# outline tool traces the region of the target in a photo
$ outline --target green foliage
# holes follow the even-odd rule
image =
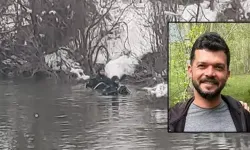
[[[186,34],[186,39],[189,39],[187,40],[188,41],[171,43],[170,46],[170,95],[171,102],[170,100],[171,105],[175,104],[179,102],[188,98],[189,96],[186,89],[189,85],[189,79],[187,75],[187,69],[190,52],[190,48],[191,49],[193,44],[198,37],[199,36],[206,31],[205,25],[201,24],[196,26],[192,26],[190,31]],[[183,27],[185,28],[185,24]]]
[[[176,102],[182,98],[185,98],[186,94],[187,93],[181,91],[185,91],[185,87],[187,87],[188,83],[187,81],[186,66],[188,58],[183,48],[183,43],[177,42],[170,45],[170,87],[170,91],[176,91],[174,92],[170,92],[170,96],[170,97],[174,99],[175,103]],[[178,91],[177,91],[173,89],[178,89]],[[171,81],[175,81],[173,82],[171,82]]]
[[[222,93],[226,95],[229,95],[235,98],[235,99],[247,102],[249,105],[250,103],[250,75],[237,75],[230,77],[227,83],[227,84],[223,90]]]
[[[196,39],[202,34],[206,31],[206,29],[204,25],[205,24],[199,24],[192,26],[190,30],[187,34],[186,36],[188,40],[190,41],[186,42],[187,47],[191,49]]]

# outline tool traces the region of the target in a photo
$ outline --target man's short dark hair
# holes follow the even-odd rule
[[[113,81],[119,80],[119,77],[118,76],[114,76],[110,79]]]
[[[225,55],[226,53],[227,61],[227,65],[229,69],[230,61],[230,52],[228,46],[225,41],[218,33],[212,32],[207,32],[198,37],[198,38],[193,45],[190,56],[191,65],[192,64],[195,58],[195,50],[200,49],[206,49],[210,51],[224,51]]]
[[[97,71],[95,72],[99,73],[100,71],[105,70],[105,67],[102,63],[97,69]]]

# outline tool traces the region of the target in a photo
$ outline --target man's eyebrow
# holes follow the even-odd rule
[[[195,64],[206,64],[206,62],[198,62]]]
[[[216,63],[213,65],[218,66],[227,66],[223,63]],[[195,64],[209,64],[206,62],[198,62]]]
[[[222,63],[217,63],[214,65],[224,65],[222,66],[226,65]]]
[[[220,66],[225,67],[227,65],[220,63],[216,63],[215,66]]]

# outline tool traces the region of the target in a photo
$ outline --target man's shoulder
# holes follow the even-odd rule
[[[179,102],[174,105],[175,106],[170,107],[170,111],[174,111],[178,109],[183,109],[187,103],[187,100],[184,101],[180,102]]]
[[[170,107],[170,111],[173,110],[179,109],[183,109],[187,107],[187,105],[188,105],[193,102],[194,98],[192,96],[192,98],[185,100],[182,101],[175,104],[174,106]]]
[[[239,101],[232,97],[227,95],[221,95],[223,100],[228,104],[228,106],[232,107],[233,108],[238,110],[238,109],[242,107],[241,103]]]
[[[169,116],[170,122],[177,120],[180,116],[181,117],[188,108],[190,104],[193,100],[192,97],[191,99],[180,102],[179,102],[169,109]]]
[[[250,116],[250,112],[248,110],[244,109],[243,105],[241,104],[239,100],[237,100],[234,98],[230,96],[226,95],[222,95],[223,100],[226,101],[229,106],[234,108],[238,110],[241,109],[245,110],[243,111],[245,114],[249,114]]]

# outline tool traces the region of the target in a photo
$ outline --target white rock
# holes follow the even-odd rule
[[[168,93],[168,88],[167,84],[163,83],[159,83],[161,84],[158,84],[154,87],[152,88],[148,87],[144,87],[143,89],[148,91],[148,93],[152,95],[157,97],[158,98],[162,97],[166,97]]]
[[[200,6],[204,9],[209,9],[210,1],[205,0],[204,2],[200,3]]]
[[[56,13],[56,11],[55,10],[51,10],[50,12],[49,10],[49,14],[51,14],[55,15]]]
[[[3,60],[2,63],[6,65],[10,64],[11,63],[11,59],[5,59],[7,60]]]
[[[123,55],[125,56],[122,56],[114,60],[109,61],[105,67],[105,71],[107,76],[110,78],[116,75],[117,76],[119,77],[117,78],[121,78],[121,76],[125,74],[128,75],[132,75],[134,73],[135,69],[135,67],[138,63],[137,59]]]
[[[44,37],[46,36],[43,34],[39,34],[39,36],[43,38]]]
[[[43,16],[46,12],[47,11],[42,11],[41,15],[42,14]]]
[[[241,2],[242,7],[244,10],[244,14],[247,19],[249,19],[249,15],[248,17],[247,13],[250,13],[250,0],[246,0],[246,1]]]
[[[84,79],[82,80],[86,80],[90,78],[89,76],[85,75],[83,70],[81,69],[80,68],[80,64],[69,58],[68,53],[66,50],[59,49],[58,51],[51,54],[49,54],[45,56],[45,60],[46,64],[54,70],[61,70],[66,71],[70,70],[70,72],[77,74],[77,80]]]
[[[87,80],[91,77],[89,76],[84,74],[83,70],[81,69],[76,68],[75,70],[75,68],[71,68],[70,72],[73,73],[77,74],[77,80],[84,79],[82,80]]]
[[[164,11],[164,14],[167,15],[179,16],[179,14],[169,11]]]
[[[197,18],[197,14],[198,6],[197,4],[188,5],[184,10],[181,16],[181,21],[196,21],[196,17],[197,19],[199,21],[216,21],[216,17],[218,12],[217,11],[213,11],[209,8],[210,2],[208,1],[204,1],[204,2],[200,4],[199,12],[198,17],[199,18]]]
[[[32,10],[26,7],[27,13],[32,13]]]

